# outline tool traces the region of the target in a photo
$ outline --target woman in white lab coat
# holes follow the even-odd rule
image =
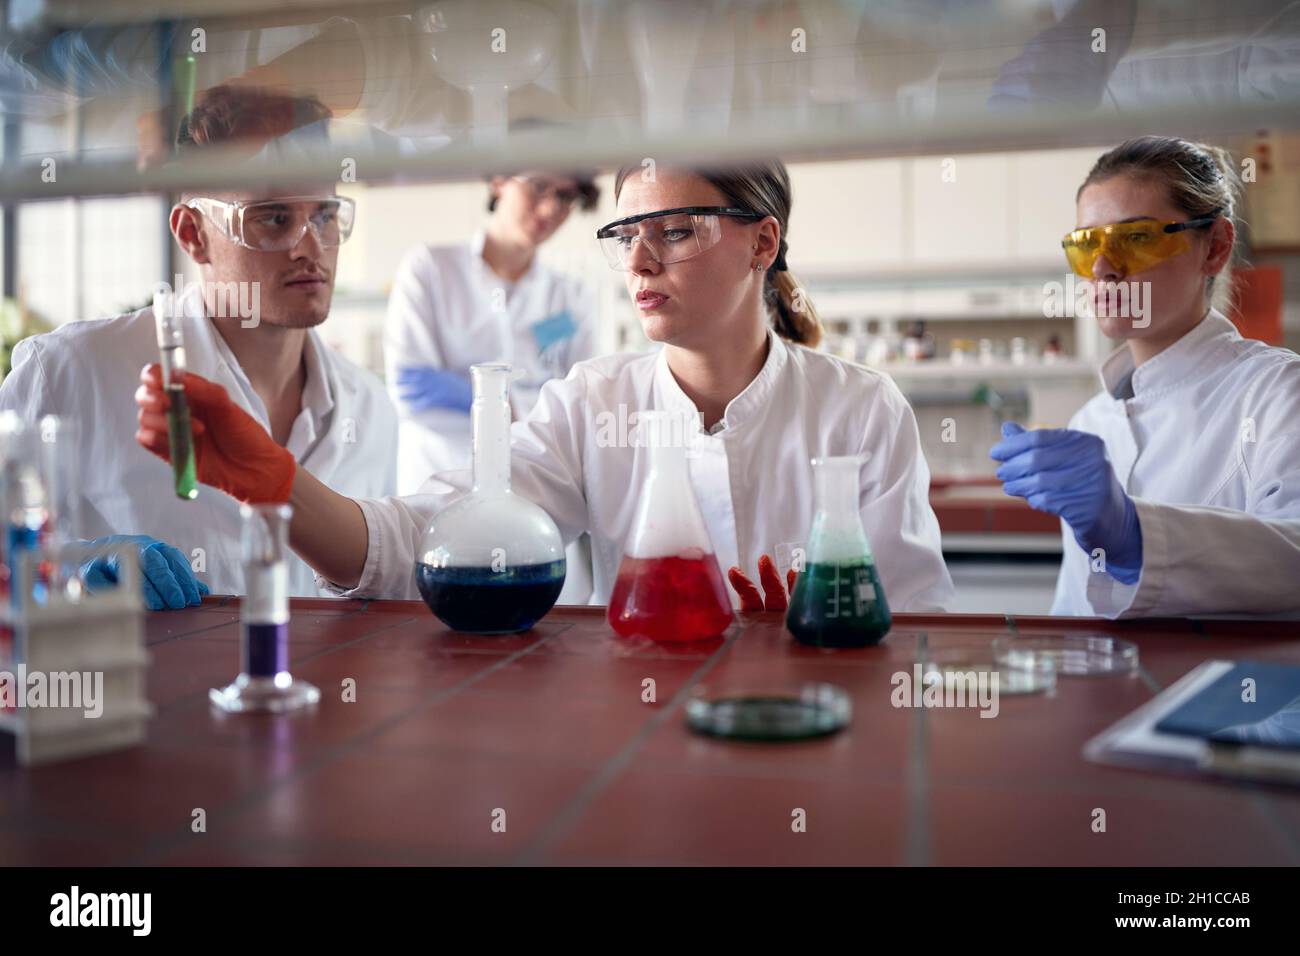
[[[483,362],[506,361],[516,369],[510,393],[516,417],[526,417],[546,380],[564,377],[575,362],[592,356],[595,292],[575,277],[550,269],[538,260],[538,250],[565,221],[576,204],[590,211],[599,197],[592,178],[532,174],[492,177],[488,205],[491,217],[468,243],[441,246],[421,245],[410,251],[398,267],[389,301],[385,332],[386,369],[390,392],[399,410],[398,490],[401,495],[416,491],[431,474],[468,467],[470,455],[470,365]]]
[[[1100,158],[1077,193],[1078,226],[1063,242],[1074,271],[1092,281],[1093,312],[1107,337],[1126,340],[1100,367],[1104,390],[1085,405],[1064,429],[1024,430],[1004,425],[1004,440],[992,449],[1006,491],[1061,517],[1065,549],[1052,613],[1111,617],[1209,614],[1294,616],[1300,609],[1300,359],[1294,352],[1243,338],[1225,316],[1235,235],[1236,177],[1230,156],[1217,148],[1152,135],[1123,143]]]
[[[647,336],[664,347],[648,354],[620,354],[579,362],[564,380],[547,382],[531,415],[512,428],[512,489],[548,510],[567,542],[586,530],[593,537],[594,602],[607,604],[649,465],[649,452],[622,437],[630,417],[642,409],[678,409],[700,415],[702,428],[693,437],[689,474],[720,565],[765,582],[769,607],[785,599],[780,583],[758,573],[760,558],[805,543],[815,510],[810,459],[815,456],[870,455],[861,475],[860,510],[889,603],[901,611],[942,609],[953,593],[942,555],[938,523],[928,501],[929,476],[912,411],[888,377],[807,347],[821,335],[814,311],[786,269],[786,232],[791,200],[788,176],[780,162],[727,171],[623,170],[616,181],[619,221],[601,229],[602,246],[621,270]],[[408,497],[352,500],[335,494],[303,469],[294,475],[289,499],[295,510],[290,543],[340,594],[414,598],[416,550],[429,519],[466,487],[463,479],[445,474]],[[167,452],[163,397],[155,376],[147,376],[138,394],[141,444],[163,457]],[[222,433],[224,417],[241,413],[219,401],[194,402],[192,415],[214,422],[208,433]],[[256,478],[223,479],[214,469],[211,477],[236,498],[258,491]],[[275,449],[214,449],[207,454],[265,456]]]

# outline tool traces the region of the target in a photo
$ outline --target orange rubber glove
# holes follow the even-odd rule
[[[797,574],[793,568],[787,572],[786,587],[782,586],[779,574],[772,558],[767,555],[761,555],[758,565],[760,579],[765,594],[761,596],[752,581],[737,567],[731,567],[728,572],[728,577],[732,587],[740,597],[743,611],[784,611],[788,608],[787,589],[791,595],[794,591]]]
[[[186,371],[181,378],[190,412],[198,480],[246,503],[281,503],[288,501],[298,464],[292,454],[276,442],[261,424],[230,399],[224,387]],[[142,369],[140,387],[135,394],[139,427],[135,437],[138,443],[165,461],[170,461],[166,413],[169,403],[163,384],[160,366],[156,362]]]

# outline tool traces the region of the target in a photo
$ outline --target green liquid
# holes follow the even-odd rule
[[[821,647],[863,647],[879,643],[890,630],[892,618],[874,563],[866,559],[840,563],[812,563],[798,575],[786,618],[786,626],[801,643]]]
[[[191,500],[197,497],[198,490],[190,414],[184,391],[178,386],[170,386],[167,391],[170,405],[167,415],[170,451],[174,480],[175,493],[179,498]]]

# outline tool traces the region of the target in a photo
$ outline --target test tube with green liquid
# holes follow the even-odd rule
[[[169,400],[167,415],[170,455],[173,471],[175,493],[179,498],[191,500],[197,497],[198,489],[190,413],[181,380],[186,366],[181,312],[174,292],[159,290],[155,292],[153,306],[164,386]]]

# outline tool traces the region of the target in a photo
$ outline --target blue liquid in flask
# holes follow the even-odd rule
[[[541,507],[511,490],[509,381],[512,367],[501,362],[472,365],[473,397],[471,412],[473,444],[473,483],[470,493],[453,501],[433,517],[416,552],[414,571],[420,593],[433,614],[453,630],[478,634],[508,634],[529,630],[551,609],[563,589],[566,567],[564,544],[556,524]]]
[[[424,601],[438,618],[452,630],[483,634],[499,634],[514,633],[530,629],[551,609],[563,588],[567,563],[563,559],[546,563],[509,567],[497,572],[489,567],[436,567],[423,563],[416,563],[417,584]]]

